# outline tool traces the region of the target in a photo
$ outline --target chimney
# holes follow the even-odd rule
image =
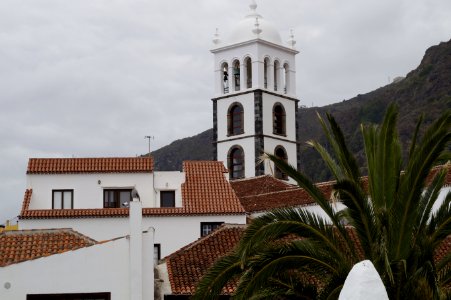
[[[142,300],[143,289],[142,278],[143,280],[142,257],[142,205],[140,201],[139,196],[134,188],[134,193],[132,191],[133,199],[130,203],[129,210],[130,236],[130,300]]]

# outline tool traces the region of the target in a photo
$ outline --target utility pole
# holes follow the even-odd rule
[[[154,140],[154,136],[146,136],[143,138],[148,139],[148,154],[150,158],[151,155],[151,146],[150,148],[151,139]]]

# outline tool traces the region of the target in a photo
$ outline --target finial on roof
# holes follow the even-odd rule
[[[219,31],[217,27],[214,35],[213,40],[212,40],[215,45],[219,44],[221,40],[220,41],[219,35]]]
[[[257,7],[257,4],[255,0],[251,0],[251,4],[249,6],[252,11],[255,11]]]
[[[258,36],[262,31],[263,30],[259,27],[260,25],[258,19],[258,17],[256,17],[255,20],[254,27],[252,31],[252,32]]]
[[[290,29],[290,34],[289,38],[290,37],[287,42],[293,49],[295,48],[296,40],[295,41],[294,36],[293,29]]]

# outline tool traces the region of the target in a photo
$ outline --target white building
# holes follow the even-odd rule
[[[295,55],[299,52],[294,48],[295,42],[292,35],[286,44],[282,42],[282,38],[276,28],[256,12],[257,4],[252,0],[250,13],[240,22],[235,27],[228,38],[221,40],[217,32],[214,39],[215,48],[210,51],[214,54],[214,69],[215,95],[213,99],[213,129],[216,160],[224,162],[229,170],[230,179],[247,178],[265,174],[274,174],[277,178],[288,179],[285,174],[274,168],[274,164],[266,165],[260,162],[261,156],[264,152],[271,153],[284,159],[292,165],[297,167],[299,162],[298,153],[296,115],[299,101],[296,97],[296,88]]]
[[[51,300],[55,299],[74,300],[86,299],[95,300],[128,299],[132,300],[153,299],[154,291],[153,227],[143,232],[141,228],[141,203],[136,199],[130,205],[130,221],[127,227],[130,231],[129,235],[105,241],[98,242],[71,229],[46,229],[11,231],[2,233],[0,237],[0,299]]]
[[[0,298],[9,300],[24,299],[97,299],[132,300],[153,299],[153,263],[206,235],[223,223],[244,225],[247,217],[255,215],[254,211],[247,214],[229,180],[274,173],[276,177],[285,180],[287,176],[272,166],[259,163],[260,156],[265,152],[273,153],[294,165],[298,165],[298,154],[296,114],[298,105],[295,82],[295,42],[292,35],[285,45],[277,29],[256,12],[257,5],[252,1],[251,12],[237,26],[228,38],[222,41],[216,36],[213,52],[215,59],[215,95],[213,100],[214,134],[217,161],[184,162],[183,172],[154,172],[152,157],[92,158],[30,158],[27,170],[27,185],[19,218],[23,235],[38,230],[74,230],[73,234],[89,237],[93,243],[77,249],[61,249],[65,253],[54,251],[38,258],[34,255],[29,259],[15,261],[0,268],[1,283]],[[287,189],[292,186],[279,180]],[[137,202],[143,207],[135,210]],[[16,250],[21,251],[21,246],[16,244]],[[40,278],[28,285],[36,277]]]
[[[107,240],[129,234],[128,223],[129,207],[133,188],[138,191],[143,208],[143,230],[151,227],[155,229],[155,255],[159,258],[167,255],[202,236],[207,234],[222,223],[231,223],[244,224],[246,220],[245,212],[226,177],[227,171],[220,162],[210,161],[184,161],[184,172],[153,172],[153,160],[148,157],[131,157],[129,158],[48,158],[44,159],[34,158],[29,160],[27,172],[27,185],[22,210],[19,216],[20,229],[65,228],[71,228],[98,241]]]

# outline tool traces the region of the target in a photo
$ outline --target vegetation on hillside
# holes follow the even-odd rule
[[[401,142],[404,146],[408,145],[412,138],[416,123],[421,113],[424,113],[424,123],[429,124],[440,116],[442,112],[451,107],[451,40],[428,49],[420,65],[408,74],[405,79],[397,83],[393,83],[369,93],[357,96],[349,100],[323,107],[306,108],[300,109],[298,113],[299,133],[301,149],[301,171],[315,181],[322,181],[330,179],[332,174],[325,167],[320,157],[306,142],[313,139],[323,143],[326,139],[316,119],[317,112],[324,116],[326,112],[332,113],[337,121],[341,124],[344,135],[348,139],[350,151],[355,154],[363,173],[366,174],[362,140],[359,134],[359,124],[365,122],[380,123],[383,117],[383,113],[391,102],[395,102],[399,107],[399,124],[398,128]],[[198,135],[177,141],[152,153],[156,160],[156,167],[161,170],[181,170],[183,160],[213,160],[212,130],[210,129]]]

